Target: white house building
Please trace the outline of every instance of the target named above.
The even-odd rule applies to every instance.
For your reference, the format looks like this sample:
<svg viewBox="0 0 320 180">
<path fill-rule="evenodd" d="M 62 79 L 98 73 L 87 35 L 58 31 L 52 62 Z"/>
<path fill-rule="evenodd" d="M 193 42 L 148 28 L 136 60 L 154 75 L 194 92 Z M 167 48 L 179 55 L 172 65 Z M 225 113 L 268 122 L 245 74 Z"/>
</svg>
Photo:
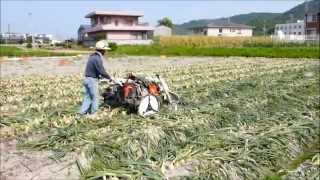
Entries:
<svg viewBox="0 0 320 180">
<path fill-rule="evenodd" d="M 172 34 L 172 29 L 169 27 L 162 25 L 155 27 L 153 34 L 155 36 L 171 36 Z"/>
<path fill-rule="evenodd" d="M 252 27 L 247 25 L 239 24 L 231 22 L 212 22 L 214 23 L 210 23 L 204 26 L 194 27 L 190 28 L 193 32 L 195 34 L 210 36 L 218 36 L 237 37 L 248 37 L 252 36 Z"/>
<path fill-rule="evenodd" d="M 90 18 L 91 24 L 89 25 L 81 25 L 78 30 L 78 40 L 82 42 L 84 45 L 89 46 L 93 45 L 97 40 L 105 39 L 110 42 L 114 42 L 118 44 L 148 44 L 152 43 L 152 36 L 154 28 L 147 23 L 140 22 L 139 19 L 144 14 L 135 12 L 115 11 L 95 11 L 86 15 L 85 18 Z"/>
<path fill-rule="evenodd" d="M 8 33 L 0 33 L 0 41 L 4 43 L 12 43 L 21 44 L 27 41 L 27 38 L 32 38 L 32 42 L 34 43 L 45 44 L 49 44 L 53 39 L 53 35 L 49 34 L 36 34 L 18 33 L 9 32 L 11 33 L 6 32 Z"/>
<path fill-rule="evenodd" d="M 299 41 L 303 41 L 304 39 L 305 29 L 305 25 L 304 21 L 300 20 L 296 21 L 298 22 L 292 23 L 280 24 L 276 24 L 275 28 L 274 37 L 280 40 Z"/>
<path fill-rule="evenodd" d="M 22 33 L 16 33 L 8 32 L 6 33 L 0 33 L 0 41 L 3 43 L 14 43 L 18 44 L 19 43 L 24 43 L 22 42 L 26 41 L 27 35 Z"/>
</svg>

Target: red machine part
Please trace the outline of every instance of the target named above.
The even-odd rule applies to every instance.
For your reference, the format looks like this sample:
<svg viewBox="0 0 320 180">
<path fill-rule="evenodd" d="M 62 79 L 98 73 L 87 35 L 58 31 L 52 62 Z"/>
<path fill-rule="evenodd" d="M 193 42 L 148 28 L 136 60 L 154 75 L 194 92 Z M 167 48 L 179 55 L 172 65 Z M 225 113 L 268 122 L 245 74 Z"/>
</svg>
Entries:
<svg viewBox="0 0 320 180">
<path fill-rule="evenodd" d="M 124 93 L 124 97 L 126 98 L 132 94 L 135 90 L 136 88 L 134 84 L 130 83 L 125 83 L 123 87 Z"/>
<path fill-rule="evenodd" d="M 148 90 L 151 95 L 158 96 L 160 95 L 160 87 L 155 83 L 150 83 L 148 86 Z"/>
</svg>

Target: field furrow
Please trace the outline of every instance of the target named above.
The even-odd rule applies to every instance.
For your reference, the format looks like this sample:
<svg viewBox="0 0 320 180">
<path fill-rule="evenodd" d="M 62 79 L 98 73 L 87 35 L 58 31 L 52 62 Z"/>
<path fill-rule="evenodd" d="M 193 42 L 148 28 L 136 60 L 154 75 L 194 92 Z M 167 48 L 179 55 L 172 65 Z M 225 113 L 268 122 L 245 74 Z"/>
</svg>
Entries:
<svg viewBox="0 0 320 180">
<path fill-rule="evenodd" d="M 1 138 L 19 137 L 21 147 L 37 150 L 50 150 L 56 158 L 61 158 L 71 152 L 87 154 L 87 166 L 83 166 L 82 177 L 89 178 L 110 175 L 132 179 L 158 179 L 186 177 L 208 179 L 262 179 L 270 175 L 286 176 L 287 169 L 286 164 L 295 159 L 311 144 L 319 140 L 320 107 L 319 82 L 319 62 L 310 60 L 274 60 L 267 59 L 257 60 L 233 59 L 202 63 L 195 65 L 165 65 L 139 72 L 143 74 L 159 74 L 167 80 L 169 87 L 181 97 L 183 103 L 178 105 L 177 112 L 171 105 L 163 105 L 159 115 L 149 118 L 143 118 L 128 112 L 124 108 L 102 109 L 93 120 L 76 116 L 75 112 L 81 103 L 82 95 L 81 75 L 55 76 L 28 76 L 1 80 Z M 312 171 L 306 178 L 320 176 Z M 128 71 L 119 71 L 117 76 L 124 76 Z M 312 167 L 320 168 L 313 163 Z M 320 155 L 316 152 L 315 157 Z"/>
</svg>

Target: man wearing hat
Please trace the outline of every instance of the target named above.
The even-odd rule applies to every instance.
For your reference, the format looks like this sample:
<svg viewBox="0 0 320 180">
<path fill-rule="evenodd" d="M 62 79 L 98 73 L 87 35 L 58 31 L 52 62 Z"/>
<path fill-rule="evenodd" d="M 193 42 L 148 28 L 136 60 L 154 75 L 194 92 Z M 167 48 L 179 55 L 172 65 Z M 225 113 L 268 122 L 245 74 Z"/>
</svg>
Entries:
<svg viewBox="0 0 320 180">
<path fill-rule="evenodd" d="M 85 70 L 85 78 L 83 84 L 85 89 L 85 93 L 83 101 L 81 106 L 78 112 L 79 114 L 83 115 L 87 113 L 93 114 L 98 110 L 99 106 L 99 91 L 98 87 L 99 79 L 101 78 L 105 78 L 111 80 L 112 80 L 111 76 L 106 72 L 104 66 L 103 67 L 104 55 L 108 49 L 109 51 L 110 49 L 108 46 L 108 42 L 105 40 L 101 40 L 96 43 L 95 48 L 95 53 L 91 54 L 87 62 Z"/>
</svg>

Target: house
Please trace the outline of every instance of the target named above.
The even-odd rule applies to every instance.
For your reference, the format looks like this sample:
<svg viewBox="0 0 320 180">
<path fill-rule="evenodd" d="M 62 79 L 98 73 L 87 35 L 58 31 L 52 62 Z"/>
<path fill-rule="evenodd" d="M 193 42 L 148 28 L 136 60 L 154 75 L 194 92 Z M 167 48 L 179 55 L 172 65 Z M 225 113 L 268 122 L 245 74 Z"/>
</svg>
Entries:
<svg viewBox="0 0 320 180">
<path fill-rule="evenodd" d="M 15 33 L 9 32 L 11 33 L 0 33 L 0 39 L 1 43 L 6 43 L 10 44 L 11 43 L 16 44 L 20 43 L 19 44 L 25 43 L 29 38 L 31 39 L 33 43 L 44 44 L 48 44 L 52 41 L 53 37 L 52 35 L 48 34 L 33 34 L 19 33 Z"/>
<path fill-rule="evenodd" d="M 78 32 L 78 39 L 83 41 L 84 45 L 88 46 L 92 46 L 95 42 L 102 39 L 106 39 L 110 42 L 114 42 L 118 44 L 149 44 L 153 42 L 151 40 L 154 28 L 147 23 L 143 23 L 139 22 L 139 18 L 144 15 L 140 13 L 131 12 L 113 11 L 95 11 L 86 15 L 85 18 L 89 18 L 91 23 L 89 26 L 83 25 L 80 26 Z"/>
<path fill-rule="evenodd" d="M 210 36 L 218 36 L 237 37 L 247 37 L 252 36 L 252 27 L 247 25 L 239 24 L 231 22 L 213 22 L 203 26 L 194 27 L 190 28 L 193 32 L 195 34 Z"/>
<path fill-rule="evenodd" d="M 317 41 L 319 41 L 320 35 L 320 10 L 316 8 L 317 9 L 314 9 L 310 10 L 305 13 L 305 36 L 306 40 Z"/>
<path fill-rule="evenodd" d="M 273 38 L 280 39 L 278 40 L 296 41 L 304 41 L 305 27 L 304 21 L 300 20 L 298 20 L 298 21 L 294 23 L 278 24 L 275 25 L 275 30 Z"/>
<path fill-rule="evenodd" d="M 0 33 L 0 41 L 1 43 L 12 44 L 20 44 L 26 41 L 27 36 L 26 34 L 18 33 L 6 32 L 8 33 Z"/>
<path fill-rule="evenodd" d="M 171 36 L 172 34 L 172 29 L 169 27 L 162 25 L 158 25 L 160 26 L 155 27 L 153 35 L 156 36 Z"/>
<path fill-rule="evenodd" d="M 33 36 L 34 42 L 38 43 L 39 44 L 50 44 L 53 38 L 54 37 L 50 34 L 34 34 Z"/>
</svg>

